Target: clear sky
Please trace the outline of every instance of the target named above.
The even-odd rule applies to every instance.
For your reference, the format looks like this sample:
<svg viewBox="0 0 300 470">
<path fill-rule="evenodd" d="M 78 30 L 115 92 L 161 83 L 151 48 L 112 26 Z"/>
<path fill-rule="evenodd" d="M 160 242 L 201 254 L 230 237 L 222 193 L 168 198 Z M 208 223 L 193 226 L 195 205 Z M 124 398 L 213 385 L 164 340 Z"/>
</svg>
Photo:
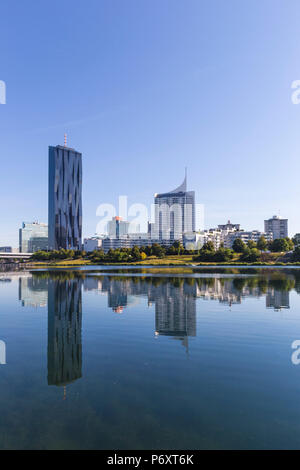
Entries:
<svg viewBox="0 0 300 470">
<path fill-rule="evenodd" d="M 18 230 L 22 221 L 38 220 L 47 223 L 48 145 L 63 144 L 64 133 L 68 133 L 68 144 L 83 153 L 83 194 L 84 236 L 94 235 L 99 218 L 95 215 L 97 206 L 102 203 L 116 204 L 119 195 L 127 195 L 130 203 L 151 203 L 155 192 L 165 192 L 178 186 L 184 178 L 184 167 L 188 166 L 188 188 L 196 191 L 196 201 L 205 205 L 205 229 L 230 220 L 246 229 L 263 229 L 263 220 L 277 213 L 289 219 L 290 236 L 300 231 L 299 203 L 300 199 L 300 105 L 291 104 L 291 82 L 300 79 L 300 0 L 72 0 L 30 1 L 2 0 L 0 7 L 0 79 L 7 83 L 7 104 L 0 106 L 0 199 L 0 245 L 7 244 L 17 246 Z"/>
</svg>

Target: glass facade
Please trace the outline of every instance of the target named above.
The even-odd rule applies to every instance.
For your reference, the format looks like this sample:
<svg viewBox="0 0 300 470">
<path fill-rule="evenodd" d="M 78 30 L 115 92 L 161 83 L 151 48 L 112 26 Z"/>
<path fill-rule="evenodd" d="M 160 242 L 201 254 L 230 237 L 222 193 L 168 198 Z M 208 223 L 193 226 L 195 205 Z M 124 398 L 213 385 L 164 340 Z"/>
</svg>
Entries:
<svg viewBox="0 0 300 470">
<path fill-rule="evenodd" d="M 49 232 L 49 248 L 57 250 L 62 249 L 69 249 L 80 250 L 82 247 L 82 155 L 73 149 L 60 146 L 49 147 L 49 210 L 48 214 Z"/>
<path fill-rule="evenodd" d="M 23 222 L 22 227 L 19 231 L 19 249 L 20 253 L 32 253 L 36 251 L 43 250 L 48 250 L 48 225 L 46 224 L 36 222 L 30 223 Z"/>
</svg>

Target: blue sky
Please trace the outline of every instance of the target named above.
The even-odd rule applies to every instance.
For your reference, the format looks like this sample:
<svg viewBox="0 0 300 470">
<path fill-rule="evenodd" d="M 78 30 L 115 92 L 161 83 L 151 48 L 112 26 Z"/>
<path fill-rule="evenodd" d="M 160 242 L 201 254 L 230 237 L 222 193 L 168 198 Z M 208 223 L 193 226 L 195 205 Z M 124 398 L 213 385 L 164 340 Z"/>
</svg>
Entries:
<svg viewBox="0 0 300 470">
<path fill-rule="evenodd" d="M 1 0 L 0 53 L 0 79 L 7 83 L 7 105 L 0 105 L 0 147 L 1 165 L 0 196 L 0 245 L 11 244 L 17 247 L 18 229 L 22 221 L 47 221 L 47 197 L 48 145 L 63 144 L 63 134 L 68 133 L 68 144 L 83 153 L 83 195 L 84 235 L 94 235 L 99 218 L 95 212 L 100 203 L 117 203 L 118 195 L 127 195 L 129 203 L 151 204 L 154 193 L 167 191 L 179 185 L 184 177 L 184 167 L 188 166 L 188 187 L 196 191 L 197 202 L 205 205 L 205 229 L 230 220 L 247 229 L 263 229 L 263 220 L 278 212 L 289 219 L 290 235 L 300 231 L 299 203 L 300 145 L 300 106 L 291 102 L 291 83 L 300 78 L 300 2 L 295 0 L 90 0 L 84 2 L 64 0 L 48 2 Z"/>
</svg>

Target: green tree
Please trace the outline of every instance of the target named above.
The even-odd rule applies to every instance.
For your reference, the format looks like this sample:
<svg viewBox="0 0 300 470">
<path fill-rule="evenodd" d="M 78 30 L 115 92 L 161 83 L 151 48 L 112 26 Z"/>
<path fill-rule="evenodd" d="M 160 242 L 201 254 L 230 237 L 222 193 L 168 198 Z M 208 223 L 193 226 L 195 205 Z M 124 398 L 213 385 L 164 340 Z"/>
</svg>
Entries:
<svg viewBox="0 0 300 470">
<path fill-rule="evenodd" d="M 132 258 L 135 260 L 141 260 L 141 254 L 139 249 L 138 246 L 134 246 L 131 251 Z"/>
<path fill-rule="evenodd" d="M 236 238 L 234 241 L 232 248 L 234 252 L 239 253 L 243 253 L 246 249 L 247 248 L 245 244 L 240 238 Z"/>
<path fill-rule="evenodd" d="M 209 241 L 205 243 L 202 247 L 200 251 L 202 250 L 205 251 L 209 251 L 214 252 L 215 250 L 215 248 L 213 242 Z"/>
<path fill-rule="evenodd" d="M 214 257 L 214 261 L 219 262 L 226 262 L 230 261 L 233 257 L 233 251 L 227 248 L 227 249 L 221 247 L 215 252 Z"/>
<path fill-rule="evenodd" d="M 215 260 L 215 251 L 201 249 L 199 253 L 200 254 L 193 259 L 196 261 L 201 261 L 214 262 Z"/>
<path fill-rule="evenodd" d="M 290 251 L 290 246 L 288 242 L 285 238 L 280 238 L 282 239 L 276 239 L 271 242 L 270 246 L 270 250 L 273 252 L 285 252 Z"/>
<path fill-rule="evenodd" d="M 151 253 L 152 255 L 157 257 L 160 258 L 164 257 L 166 252 L 165 248 L 160 245 L 156 243 L 152 245 Z"/>
<path fill-rule="evenodd" d="M 257 244 L 257 248 L 262 251 L 268 250 L 267 249 L 268 245 L 267 241 L 264 236 L 261 236 L 258 241 Z"/>
<path fill-rule="evenodd" d="M 288 252 L 289 251 L 292 251 L 294 248 L 294 242 L 288 237 L 286 237 L 285 240 L 287 241 L 289 248 Z"/>
<path fill-rule="evenodd" d="M 299 262 L 300 260 L 300 245 L 298 246 L 296 246 L 295 250 L 294 250 L 292 258 L 294 262 Z"/>
<path fill-rule="evenodd" d="M 250 262 L 254 262 L 259 261 L 261 255 L 260 251 L 256 248 L 253 248 L 251 249 L 247 247 L 243 254 L 241 255 L 240 259 L 241 261 Z"/>
<path fill-rule="evenodd" d="M 253 249 L 253 248 L 257 248 L 257 244 L 252 240 L 249 240 L 247 243 L 248 248 Z"/>
<path fill-rule="evenodd" d="M 179 241 L 175 241 L 173 244 L 174 249 L 176 250 L 178 255 L 180 255 L 184 250 L 184 248 L 181 242 Z"/>
<path fill-rule="evenodd" d="M 216 252 L 213 244 L 211 241 L 207 241 L 202 247 L 199 252 L 199 255 L 193 259 L 200 261 L 206 261 L 211 262 L 215 261 L 215 256 Z"/>
</svg>

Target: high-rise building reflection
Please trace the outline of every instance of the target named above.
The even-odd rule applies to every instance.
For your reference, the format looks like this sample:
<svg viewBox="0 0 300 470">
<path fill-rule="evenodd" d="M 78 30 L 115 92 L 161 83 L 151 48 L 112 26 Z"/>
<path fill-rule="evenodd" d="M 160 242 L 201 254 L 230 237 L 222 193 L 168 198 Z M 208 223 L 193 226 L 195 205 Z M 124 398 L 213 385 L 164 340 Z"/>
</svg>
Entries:
<svg viewBox="0 0 300 470">
<path fill-rule="evenodd" d="M 148 280 L 143 280 L 137 277 L 129 278 L 124 277 L 120 279 L 113 276 L 104 276 L 100 278 L 94 277 L 93 282 L 89 276 L 84 282 L 84 288 L 87 290 L 99 290 L 107 293 L 108 305 L 115 313 L 122 313 L 125 308 L 135 303 L 134 300 L 138 297 L 144 297 L 148 299 L 148 305 L 155 304 L 155 336 L 159 335 L 170 336 L 175 339 L 181 340 L 182 343 L 187 349 L 188 345 L 188 337 L 192 336 L 196 336 L 196 306 L 197 288 L 194 280 L 182 279 L 176 278 L 172 284 L 168 278 L 148 278 Z"/>
<path fill-rule="evenodd" d="M 78 379 L 82 376 L 82 282 L 80 279 L 62 280 L 55 280 L 49 279 L 48 290 L 48 385 L 64 386 Z"/>
<path fill-rule="evenodd" d="M 24 307 L 46 307 L 48 299 L 48 278 L 40 276 L 40 277 L 29 275 L 19 276 L 19 299 Z"/>
<path fill-rule="evenodd" d="M 272 308 L 276 311 L 278 311 L 282 309 L 289 309 L 290 307 L 289 296 L 289 292 L 287 291 L 280 290 L 273 288 L 269 288 L 267 293 L 266 296 L 266 308 Z"/>
<path fill-rule="evenodd" d="M 149 277 L 126 276 L 114 275 L 88 276 L 84 281 L 84 289 L 107 294 L 108 307 L 117 313 L 123 313 L 128 306 L 138 302 L 138 298 L 147 297 L 149 305 L 155 304 L 155 336 L 170 336 L 175 339 L 180 339 L 184 345 L 188 346 L 188 338 L 196 335 L 196 302 L 198 298 L 217 301 L 230 307 L 236 304 L 241 304 L 243 300 L 248 297 L 260 298 L 265 296 L 266 308 L 277 310 L 289 307 L 289 291 L 296 285 L 293 278 L 264 277 L 238 276 L 227 277 L 217 276 L 192 278 L 176 276 L 164 277 L 155 276 Z"/>
<path fill-rule="evenodd" d="M 289 293 L 296 285 L 296 281 L 292 275 L 283 277 L 278 274 L 268 276 L 234 276 L 230 277 L 214 276 L 197 277 L 167 276 L 139 276 L 119 274 L 95 275 L 68 273 L 34 273 L 25 273 L 19 276 L 19 298 L 24 306 L 45 306 L 48 299 L 48 384 L 65 385 L 81 377 L 82 351 L 81 333 L 82 313 L 82 289 L 106 295 L 108 307 L 118 314 L 125 312 L 128 307 L 139 303 L 141 298 L 147 299 L 149 305 L 155 305 L 155 336 L 169 336 L 180 341 L 188 349 L 188 338 L 196 335 L 196 301 L 200 298 L 204 300 L 215 300 L 230 307 L 241 303 L 245 297 L 265 298 L 265 307 L 277 310 L 290 308 Z M 7 276 L 3 275 L 3 280 L 7 280 Z"/>
<path fill-rule="evenodd" d="M 196 284 L 191 285 L 186 282 L 184 282 L 179 285 L 168 284 L 155 287 L 154 293 L 155 295 L 155 332 L 156 336 L 161 335 L 173 337 L 175 339 L 179 339 L 188 351 L 188 338 L 191 337 L 196 336 Z"/>
</svg>

